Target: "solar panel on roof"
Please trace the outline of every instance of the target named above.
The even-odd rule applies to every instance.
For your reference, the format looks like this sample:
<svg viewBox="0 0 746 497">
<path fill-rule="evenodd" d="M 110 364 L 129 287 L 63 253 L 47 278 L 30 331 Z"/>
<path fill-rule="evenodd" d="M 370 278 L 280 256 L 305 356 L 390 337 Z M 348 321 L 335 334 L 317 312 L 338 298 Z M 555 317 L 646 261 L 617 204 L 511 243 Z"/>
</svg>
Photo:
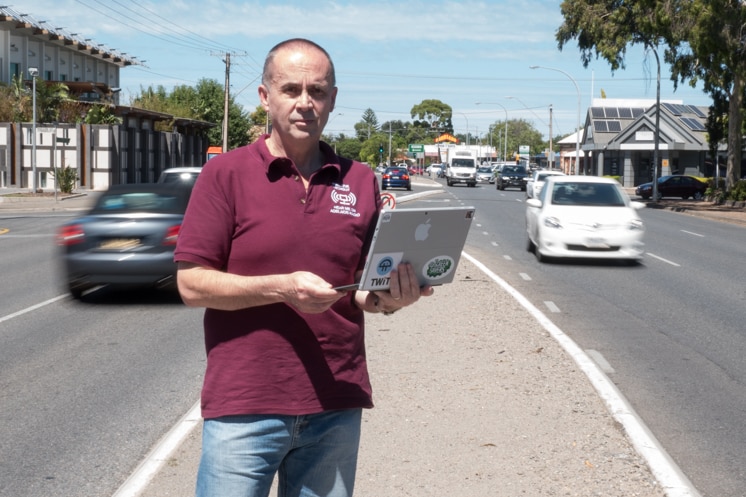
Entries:
<svg viewBox="0 0 746 497">
<path fill-rule="evenodd" d="M 607 123 L 606 121 L 594 121 L 594 131 L 599 132 L 608 132 Z"/>
<path fill-rule="evenodd" d="M 688 108 L 690 112 L 696 115 L 701 118 L 706 118 L 707 116 L 697 107 L 689 104 Z"/>
<path fill-rule="evenodd" d="M 660 105 L 667 110 L 672 114 L 676 116 L 680 116 L 681 114 L 680 110 L 677 105 L 666 102 L 665 102 Z"/>
<path fill-rule="evenodd" d="M 591 107 L 591 113 L 593 118 L 603 118 L 605 117 L 604 110 L 602 107 Z"/>
<path fill-rule="evenodd" d="M 619 108 L 619 118 L 628 119 L 633 118 L 632 109 L 628 108 Z"/>
<path fill-rule="evenodd" d="M 694 131 L 706 131 L 705 126 L 699 121 L 697 119 L 685 117 L 681 117 L 680 120 L 689 128 Z"/>
<path fill-rule="evenodd" d="M 622 130 L 621 123 L 620 121 L 614 120 L 608 120 L 607 123 L 608 131 L 611 132 L 619 132 Z"/>
<path fill-rule="evenodd" d="M 630 109 L 631 111 L 634 119 L 638 117 L 644 113 L 644 108 L 632 108 Z"/>
<path fill-rule="evenodd" d="M 606 107 L 605 110 L 605 117 L 608 118 L 618 118 L 619 116 L 618 109 L 615 107 Z"/>
</svg>

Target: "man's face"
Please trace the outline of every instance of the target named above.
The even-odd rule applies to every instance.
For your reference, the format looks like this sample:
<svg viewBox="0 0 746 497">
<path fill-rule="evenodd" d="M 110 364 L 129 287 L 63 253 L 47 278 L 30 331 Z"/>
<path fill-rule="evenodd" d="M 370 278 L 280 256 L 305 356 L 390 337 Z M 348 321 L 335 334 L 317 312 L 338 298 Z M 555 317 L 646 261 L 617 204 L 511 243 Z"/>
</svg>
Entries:
<svg viewBox="0 0 746 497">
<path fill-rule="evenodd" d="M 281 137 L 301 140 L 310 139 L 318 141 L 330 114 L 334 107 L 337 90 L 329 81 L 330 65 L 324 54 L 312 48 L 289 47 L 276 54 L 271 66 L 271 81 L 268 86 L 260 85 L 259 93 L 262 104 L 272 120 L 273 128 Z"/>
</svg>

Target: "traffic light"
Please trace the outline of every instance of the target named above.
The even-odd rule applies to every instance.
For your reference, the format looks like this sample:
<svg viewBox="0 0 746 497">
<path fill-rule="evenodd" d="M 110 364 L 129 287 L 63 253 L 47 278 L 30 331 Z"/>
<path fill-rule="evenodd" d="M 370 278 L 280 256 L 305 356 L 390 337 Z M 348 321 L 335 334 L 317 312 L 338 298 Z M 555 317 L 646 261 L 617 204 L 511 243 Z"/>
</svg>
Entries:
<svg viewBox="0 0 746 497">
<path fill-rule="evenodd" d="M 384 150 L 383 144 L 380 144 L 379 147 L 379 153 L 382 154 Z"/>
</svg>

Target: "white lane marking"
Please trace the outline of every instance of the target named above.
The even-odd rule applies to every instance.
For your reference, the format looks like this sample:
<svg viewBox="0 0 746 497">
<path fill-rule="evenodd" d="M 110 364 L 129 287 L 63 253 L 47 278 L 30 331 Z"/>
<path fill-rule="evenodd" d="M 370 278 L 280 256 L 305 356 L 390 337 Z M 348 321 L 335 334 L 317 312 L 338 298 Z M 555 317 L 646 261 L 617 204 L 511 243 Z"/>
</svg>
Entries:
<svg viewBox="0 0 746 497">
<path fill-rule="evenodd" d="M 507 255 L 503 255 L 503 258 L 506 260 L 512 260 L 512 257 L 511 256 L 506 254 Z"/>
<path fill-rule="evenodd" d="M 601 353 L 595 350 L 591 349 L 587 349 L 585 352 L 589 355 L 600 368 L 607 374 L 612 374 L 616 372 Z"/>
<path fill-rule="evenodd" d="M 169 459 L 171 455 L 182 443 L 190 433 L 201 420 L 200 409 L 200 401 L 197 401 L 182 418 L 153 448 L 132 474 L 113 495 L 113 497 L 135 497 L 143 491 Z"/>
<path fill-rule="evenodd" d="M 533 279 L 526 273 L 519 273 L 519 275 L 523 280 L 527 281 L 531 281 Z"/>
<path fill-rule="evenodd" d="M 0 317 L 0 323 L 7 321 L 22 315 L 36 310 L 40 308 L 58 301 L 67 298 L 68 296 L 66 293 L 43 302 L 39 303 L 16 312 L 2 317 Z"/>
<path fill-rule="evenodd" d="M 705 235 L 700 234 L 693 232 L 692 232 L 685 230 L 680 230 L 684 233 L 699 237 L 705 237 Z"/>
<path fill-rule="evenodd" d="M 497 247 L 500 245 L 497 242 L 493 241 L 491 242 L 492 246 Z"/>
<path fill-rule="evenodd" d="M 680 267 L 680 265 L 672 261 L 666 259 L 662 257 L 656 255 L 649 252 L 646 252 L 646 256 L 647 255 L 654 258 L 671 265 L 676 267 Z"/>
<path fill-rule="evenodd" d="M 553 313 L 557 313 L 561 312 L 559 308 L 554 302 L 550 301 L 544 301 L 544 303 L 549 310 Z"/>
<path fill-rule="evenodd" d="M 654 476 L 666 492 L 667 497 L 701 497 L 701 495 L 664 449 L 613 383 L 579 346 L 524 296 L 480 262 L 466 252 L 462 252 L 463 256 L 474 264 L 484 273 L 500 286 L 530 313 L 537 321 L 563 348 L 572 358 L 592 383 L 612 415 L 624 428 L 637 452 L 646 460 Z"/>
</svg>

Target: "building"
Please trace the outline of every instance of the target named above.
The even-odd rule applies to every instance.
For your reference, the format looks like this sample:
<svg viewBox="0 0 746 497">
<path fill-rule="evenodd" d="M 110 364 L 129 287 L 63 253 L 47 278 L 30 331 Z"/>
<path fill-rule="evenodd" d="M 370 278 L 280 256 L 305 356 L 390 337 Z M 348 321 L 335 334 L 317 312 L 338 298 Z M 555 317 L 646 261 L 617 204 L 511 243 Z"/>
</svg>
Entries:
<svg viewBox="0 0 746 497">
<path fill-rule="evenodd" d="M 71 97 L 87 104 L 102 104 L 110 106 L 114 115 L 123 121 L 118 125 L 94 125 L 63 123 L 0 123 L 0 186 L 52 188 L 53 168 L 64 166 L 77 168 L 80 189 L 106 189 L 110 184 L 155 181 L 164 168 L 179 166 L 200 166 L 205 163 L 208 144 L 205 132 L 213 123 L 177 118 L 172 115 L 119 105 L 120 70 L 141 63 L 134 57 L 96 43 L 80 34 L 66 31 L 5 6 L 0 6 L 0 83 L 11 84 L 15 78 L 24 81 L 29 90 L 33 85 L 61 83 L 68 87 Z M 172 122 L 171 132 L 155 131 L 156 122 Z"/>
<path fill-rule="evenodd" d="M 587 111 L 581 148 L 585 155 L 583 167 L 580 172 L 584 174 L 618 176 L 625 186 L 634 186 L 651 180 L 653 176 L 652 166 L 655 152 L 656 100 L 616 99 L 594 99 L 591 108 Z M 661 101 L 660 109 L 658 149 L 658 176 L 673 174 L 688 174 L 696 176 L 710 177 L 715 175 L 714 161 L 710 155 L 705 124 L 709 108 L 687 105 L 680 101 Z"/>
</svg>

